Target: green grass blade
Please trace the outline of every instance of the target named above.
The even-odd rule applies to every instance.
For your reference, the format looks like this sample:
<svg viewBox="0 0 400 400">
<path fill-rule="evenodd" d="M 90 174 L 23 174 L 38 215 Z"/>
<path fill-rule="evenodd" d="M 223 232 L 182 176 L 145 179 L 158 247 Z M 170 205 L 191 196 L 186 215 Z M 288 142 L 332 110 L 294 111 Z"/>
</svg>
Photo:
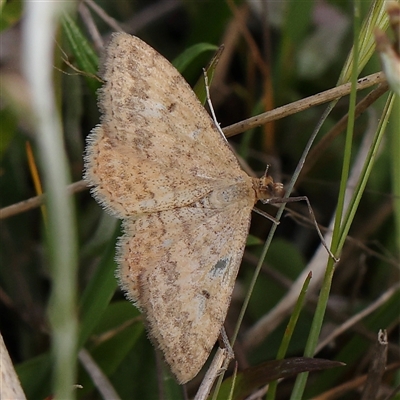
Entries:
<svg viewBox="0 0 400 400">
<path fill-rule="evenodd" d="M 47 240 L 52 282 L 52 290 L 48 308 L 48 312 L 51 331 L 54 381 L 54 397 L 61 399 L 74 399 L 73 386 L 76 382 L 76 365 L 78 325 L 76 311 L 77 284 L 76 280 L 77 264 L 77 239 L 75 213 L 72 200 L 65 189 L 70 182 L 68 162 L 63 144 L 62 126 L 56 106 L 55 91 L 53 80 L 53 52 L 57 18 L 64 8 L 66 3 L 42 3 L 28 2 L 26 6 L 23 36 L 24 43 L 23 52 L 25 74 L 29 83 L 34 109 L 38 144 L 45 190 L 47 194 L 47 205 L 48 225 Z"/>
<path fill-rule="evenodd" d="M 350 169 L 351 154 L 354 125 L 354 117 L 356 101 L 356 86 L 358 70 L 358 64 L 359 14 L 360 6 L 359 2 L 355 2 L 354 7 L 354 44 L 352 54 L 353 55 L 351 80 L 352 86 L 350 97 L 349 115 L 347 129 L 343 164 L 336 215 L 331 247 L 332 253 L 338 256 L 338 244 L 342 217 L 344 206 L 346 187 Z M 334 261 L 329 258 L 318 301 L 315 313 L 306 345 L 304 353 L 304 357 L 312 357 L 316 348 L 324 319 L 326 307 L 328 302 L 334 271 Z M 306 384 L 308 377 L 308 373 L 301 373 L 297 378 L 291 395 L 291 399 L 298 399 L 303 397 Z"/>
<path fill-rule="evenodd" d="M 114 235 L 114 239 L 109 241 L 103 256 L 94 275 L 91 279 L 82 296 L 80 302 L 81 325 L 79 339 L 79 348 L 83 346 L 94 329 L 100 320 L 110 301 L 116 289 L 117 285 L 115 274 L 116 264 L 114 260 L 115 254 L 115 248 L 116 238 L 120 231 L 119 227 Z"/>
<path fill-rule="evenodd" d="M 311 272 L 307 277 L 305 281 L 300 294 L 296 303 L 288 324 L 286 328 L 284 336 L 278 351 L 276 359 L 279 360 L 283 360 L 285 356 L 288 349 L 289 345 L 291 339 L 299 317 L 305 301 L 306 297 L 307 290 L 311 279 Z M 275 399 L 278 381 L 274 381 L 270 383 L 266 399 L 271 400 Z"/>
<path fill-rule="evenodd" d="M 384 31 L 388 28 L 389 22 L 386 10 L 386 0 L 375 0 L 372 4 L 368 13 L 362 24 L 357 40 L 358 53 L 359 53 L 357 64 L 357 75 L 361 72 L 374 53 L 375 49 L 374 29 L 377 27 Z M 351 77 L 354 59 L 354 53 L 355 50 L 354 45 L 348 56 L 341 73 L 338 84 L 347 83 Z"/>
<path fill-rule="evenodd" d="M 98 74 L 98 57 L 91 46 L 86 37 L 81 31 L 74 20 L 70 15 L 65 13 L 61 20 L 64 33 L 67 39 L 78 66 L 80 70 L 88 74 L 85 78 L 88 85 L 94 93 L 100 86 L 100 82 L 93 78 Z"/>
</svg>

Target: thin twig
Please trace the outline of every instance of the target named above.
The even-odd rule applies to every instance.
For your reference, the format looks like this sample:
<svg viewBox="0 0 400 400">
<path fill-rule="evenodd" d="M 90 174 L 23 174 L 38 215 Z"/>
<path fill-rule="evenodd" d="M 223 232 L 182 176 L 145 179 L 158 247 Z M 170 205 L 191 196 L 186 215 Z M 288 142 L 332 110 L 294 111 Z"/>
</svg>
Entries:
<svg viewBox="0 0 400 400">
<path fill-rule="evenodd" d="M 115 19 L 111 17 L 99 6 L 92 0 L 85 0 L 85 3 L 105 22 L 112 28 L 117 32 L 121 32 L 125 31 L 122 28 Z"/>
<path fill-rule="evenodd" d="M 170 13 L 183 6 L 182 1 L 178 0 L 161 0 L 163 1 L 154 2 L 149 6 L 140 11 L 134 15 L 134 17 L 125 22 L 124 22 L 123 26 L 128 33 L 135 34 L 156 21 L 166 17 Z"/>
<path fill-rule="evenodd" d="M 336 329 L 321 342 L 317 346 L 315 353 L 316 354 L 320 351 L 337 337 L 367 316 L 377 309 L 389 300 L 400 288 L 400 283 L 398 283 L 381 295 L 378 299 L 363 310 L 350 318 Z"/>
<path fill-rule="evenodd" d="M 104 399 L 108 399 L 119 400 L 120 398 L 111 383 L 108 378 L 100 368 L 86 349 L 81 349 L 78 356 L 81 363 L 91 378 L 93 383 Z"/>
<path fill-rule="evenodd" d="M 42 194 L 44 195 L 36 196 L 31 198 L 0 209 L 0 219 L 5 219 L 10 217 L 27 211 L 41 206 L 44 202 L 46 194 Z M 88 189 L 86 181 L 81 180 L 67 186 L 67 190 L 69 194 L 77 193 Z"/>
<path fill-rule="evenodd" d="M 78 11 L 91 37 L 94 43 L 96 50 L 98 51 L 102 50 L 102 49 L 104 45 L 103 39 L 93 18 L 87 6 L 82 2 L 80 2 L 78 7 Z"/>
<path fill-rule="evenodd" d="M 351 83 L 347 83 L 328 90 L 275 109 L 258 115 L 224 128 L 223 131 L 227 138 L 245 131 L 259 126 L 271 121 L 280 119 L 305 110 L 317 105 L 323 104 L 338 98 L 348 95 L 351 89 Z M 357 90 L 361 90 L 380 83 L 384 82 L 385 78 L 383 72 L 379 72 L 359 79 L 357 82 Z"/>
</svg>

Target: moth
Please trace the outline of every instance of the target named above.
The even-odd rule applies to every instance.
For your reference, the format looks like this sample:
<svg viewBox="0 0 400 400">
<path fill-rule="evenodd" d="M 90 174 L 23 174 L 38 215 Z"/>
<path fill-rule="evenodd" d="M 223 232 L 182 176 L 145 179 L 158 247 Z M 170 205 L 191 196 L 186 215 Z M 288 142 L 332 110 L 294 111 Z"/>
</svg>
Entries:
<svg viewBox="0 0 400 400">
<path fill-rule="evenodd" d="M 112 34 L 101 63 L 100 76 L 105 82 L 99 93 L 100 124 L 93 129 L 87 140 L 84 178 L 91 187 L 94 197 L 109 213 L 123 220 L 123 236 L 119 239 L 116 258 L 119 266 L 117 274 L 120 285 L 128 297 L 144 314 L 150 339 L 159 347 L 176 378 L 182 384 L 195 377 L 206 361 L 217 339 L 224 322 L 244 250 L 253 207 L 258 200 L 266 202 L 270 199 L 283 196 L 283 186 L 267 175 L 259 179 L 251 177 L 242 170 L 228 143 L 182 76 L 167 60 L 139 38 L 123 33 Z"/>
</svg>

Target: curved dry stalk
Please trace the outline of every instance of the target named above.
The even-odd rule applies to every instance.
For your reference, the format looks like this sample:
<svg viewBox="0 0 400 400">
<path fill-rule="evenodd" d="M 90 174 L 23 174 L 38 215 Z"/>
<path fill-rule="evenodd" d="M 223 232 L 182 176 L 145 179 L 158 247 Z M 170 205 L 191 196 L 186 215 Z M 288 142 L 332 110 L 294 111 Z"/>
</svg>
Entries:
<svg viewBox="0 0 400 400">
<path fill-rule="evenodd" d="M 347 83 L 300 100 L 258 115 L 224 128 L 223 131 L 227 138 L 250 129 L 254 128 L 271 121 L 283 118 L 318 105 L 326 103 L 349 94 L 351 89 L 351 83 Z M 357 90 L 361 90 L 380 83 L 385 82 L 383 71 L 358 79 L 357 84 Z"/>
</svg>

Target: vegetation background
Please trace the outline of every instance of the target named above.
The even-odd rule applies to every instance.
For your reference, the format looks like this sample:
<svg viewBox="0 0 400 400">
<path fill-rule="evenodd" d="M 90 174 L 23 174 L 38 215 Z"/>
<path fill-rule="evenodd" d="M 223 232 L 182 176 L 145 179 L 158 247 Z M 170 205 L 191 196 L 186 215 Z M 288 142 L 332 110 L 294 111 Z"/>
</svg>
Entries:
<svg viewBox="0 0 400 400">
<path fill-rule="evenodd" d="M 1 219 L 0 329 L 28 399 L 42 399 L 52 395 L 61 398 L 179 399 L 185 397 L 146 337 L 141 315 L 123 296 L 114 277 L 114 252 L 120 224 L 107 215 L 82 188 L 70 197 L 65 190 L 66 183 L 81 181 L 85 137 L 99 121 L 95 95 L 100 83 L 95 77 L 102 41 L 118 28 L 140 37 L 168 59 L 175 61 L 192 87 L 213 55 L 209 45 L 225 44 L 224 54 L 215 72 L 211 90 L 212 103 L 222 127 L 324 91 L 351 80 L 353 55 L 358 62 L 354 70 L 361 77 L 380 71 L 381 66 L 373 44 L 373 27 L 387 28 L 384 1 L 214 1 L 85 1 L 79 2 L 30 2 L 10 1 L 1 3 L 0 203 L 2 207 L 16 205 L 13 216 Z M 227 336 L 232 336 L 257 263 L 261 268 L 240 328 L 235 350 L 243 392 L 230 395 L 239 399 L 285 373 L 274 361 L 295 303 L 285 296 L 301 273 L 312 264 L 313 274 L 307 298 L 300 297 L 297 324 L 289 329 L 290 342 L 285 357 L 313 356 L 317 342 L 339 327 L 339 333 L 314 356 L 343 362 L 347 365 L 299 377 L 294 374 L 314 368 L 306 361 L 301 371 L 290 362 L 285 366 L 290 374 L 268 398 L 341 398 L 395 398 L 400 381 L 399 366 L 400 167 L 400 130 L 398 98 L 391 113 L 389 91 L 382 93 L 352 125 L 354 103 L 364 99 L 374 87 L 340 99 L 327 117 L 315 141 L 315 147 L 349 111 L 350 123 L 326 147 L 310 153 L 292 195 L 308 197 L 318 222 L 326 228 L 335 217 L 347 183 L 346 167 L 353 174 L 356 166 L 361 165 L 357 178 L 347 191 L 355 199 L 334 236 L 340 259 L 334 270 L 316 232 L 304 201 L 286 206 L 305 218 L 283 218 L 261 263 L 271 222 L 255 214 L 247 246 L 226 323 Z M 233 136 L 230 143 L 259 177 L 269 163 L 275 180 L 289 183 L 308 141 L 327 107 L 325 103 Z M 19 203 L 38 194 L 30 168 L 36 162 L 48 200 L 46 207 L 26 210 Z M 383 358 L 388 369 L 375 386 L 377 397 L 367 397 L 363 390 L 371 362 Z M 192 398 L 200 384 L 203 373 L 185 387 L 186 394 Z M 386 329 L 388 344 L 377 350 L 378 331 Z M 224 383 L 218 398 L 226 398 L 232 382 Z M 30 144 L 35 162 L 30 162 L 25 143 Z M 103 375 L 97 380 L 92 377 L 98 366 Z M 286 309 L 277 314 L 276 304 L 286 304 Z M 260 341 L 254 337 L 255 327 L 260 327 Z M 233 362 L 225 376 L 233 375 Z M 83 389 L 73 389 L 72 383 L 82 385 Z M 365 189 L 356 182 L 367 181 Z M 273 206 L 264 210 L 275 213 Z M 355 318 L 354 324 L 343 325 Z"/>
</svg>

